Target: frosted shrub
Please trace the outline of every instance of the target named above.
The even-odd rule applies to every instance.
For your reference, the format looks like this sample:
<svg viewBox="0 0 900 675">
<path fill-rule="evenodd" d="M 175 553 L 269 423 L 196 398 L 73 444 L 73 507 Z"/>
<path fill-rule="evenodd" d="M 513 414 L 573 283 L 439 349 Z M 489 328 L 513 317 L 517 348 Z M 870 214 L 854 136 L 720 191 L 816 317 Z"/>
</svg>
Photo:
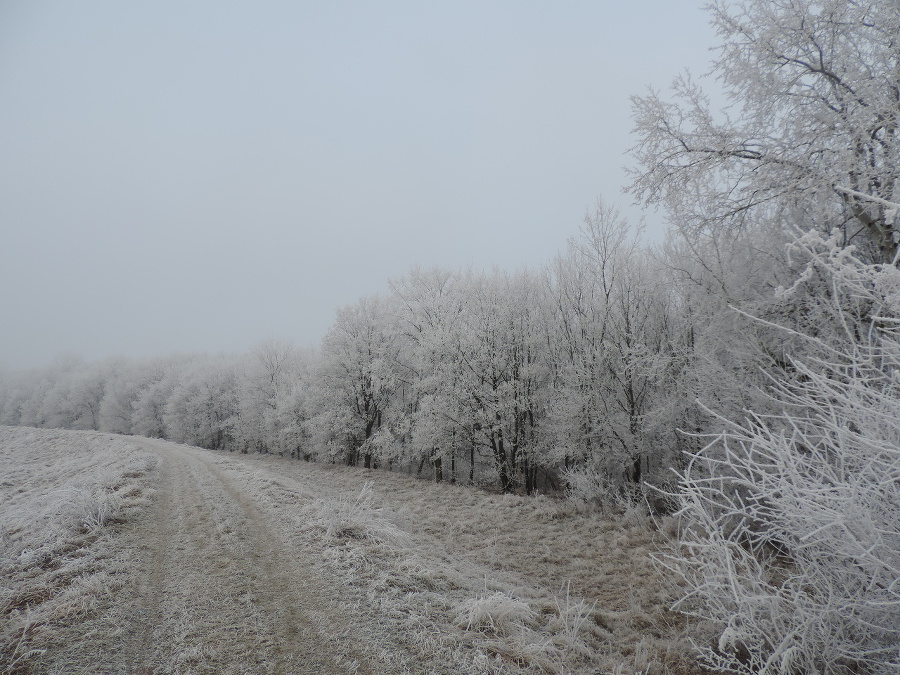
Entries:
<svg viewBox="0 0 900 675">
<path fill-rule="evenodd" d="M 582 629 L 597 605 L 596 601 L 589 605 L 584 599 L 576 599 L 571 596 L 571 582 L 565 585 L 565 594 L 554 599 L 557 612 L 560 631 L 570 642 L 577 642 Z"/>
<path fill-rule="evenodd" d="M 691 589 L 677 607 L 716 622 L 721 627 L 717 644 L 704 648 L 705 659 L 716 669 L 748 674 L 842 673 L 896 673 L 900 663 L 900 343 L 897 338 L 900 274 L 894 267 L 864 265 L 846 249 L 838 250 L 834 243 L 809 234 L 798 244 L 812 259 L 808 266 L 831 283 L 820 296 L 828 298 L 843 335 L 811 337 L 793 333 L 808 342 L 807 358 L 794 360 L 795 377 L 774 387 L 783 412 L 773 416 L 749 415 L 743 424 L 731 424 L 703 450 L 693 456 L 681 478 L 681 513 L 691 525 L 684 534 L 682 557 L 670 561 Z M 854 316 L 847 307 L 865 308 Z"/>
<path fill-rule="evenodd" d="M 563 476 L 566 486 L 566 498 L 580 504 L 589 504 L 597 506 L 606 506 L 615 503 L 621 499 L 614 486 L 606 475 L 597 471 L 581 467 L 564 470 Z"/>
<path fill-rule="evenodd" d="M 55 519 L 58 527 L 89 533 L 98 531 L 113 519 L 119 515 L 121 508 L 121 501 L 118 495 L 103 488 L 92 489 L 82 486 L 67 488 L 57 492 L 53 507 L 56 514 Z"/>
</svg>

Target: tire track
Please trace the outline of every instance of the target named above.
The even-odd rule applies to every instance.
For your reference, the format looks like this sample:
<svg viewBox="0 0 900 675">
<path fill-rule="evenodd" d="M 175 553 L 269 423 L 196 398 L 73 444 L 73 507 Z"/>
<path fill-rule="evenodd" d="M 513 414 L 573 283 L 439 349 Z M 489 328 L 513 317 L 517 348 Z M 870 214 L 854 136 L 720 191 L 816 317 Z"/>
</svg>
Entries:
<svg viewBox="0 0 900 675">
<path fill-rule="evenodd" d="M 142 542 L 142 567 L 126 649 L 124 674 L 139 675 L 162 673 L 264 673 L 281 674 L 370 672 L 351 646 L 341 654 L 328 654 L 334 638 L 320 632 L 322 623 L 315 618 L 328 611 L 328 601 L 321 592 L 323 582 L 310 576 L 296 551 L 289 554 L 252 498 L 200 451 L 167 443 L 134 439 L 137 444 L 160 457 L 159 487 L 151 512 L 132 534 Z"/>
</svg>

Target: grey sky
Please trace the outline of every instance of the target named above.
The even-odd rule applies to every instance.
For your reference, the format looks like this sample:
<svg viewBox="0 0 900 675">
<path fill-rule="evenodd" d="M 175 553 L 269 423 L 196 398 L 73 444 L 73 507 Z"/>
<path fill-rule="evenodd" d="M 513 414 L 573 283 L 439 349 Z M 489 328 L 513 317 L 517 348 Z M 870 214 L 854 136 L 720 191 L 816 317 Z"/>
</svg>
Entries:
<svg viewBox="0 0 900 675">
<path fill-rule="evenodd" d="M 403 275 L 412 265 L 515 269 L 543 264 L 565 245 L 598 195 L 621 204 L 631 126 L 628 97 L 651 85 L 664 89 L 681 68 L 705 72 L 715 35 L 695 3 L 661 0 L 638 2 L 313 2 L 1 1 L 0 16 L 0 362 L 14 368 L 45 365 L 63 351 L 93 359 L 112 355 L 145 356 L 191 351 L 245 351 L 267 336 L 283 337 L 304 346 L 318 343 L 338 307 L 387 288 L 387 279 Z"/>
</svg>

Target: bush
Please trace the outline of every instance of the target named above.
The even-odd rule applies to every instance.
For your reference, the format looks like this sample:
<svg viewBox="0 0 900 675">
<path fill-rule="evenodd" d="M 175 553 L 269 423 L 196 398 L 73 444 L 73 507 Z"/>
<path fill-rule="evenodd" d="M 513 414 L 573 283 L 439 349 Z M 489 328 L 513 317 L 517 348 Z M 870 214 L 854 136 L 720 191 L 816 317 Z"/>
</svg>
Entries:
<svg viewBox="0 0 900 675">
<path fill-rule="evenodd" d="M 835 243 L 810 234 L 798 242 L 817 278 L 829 280 L 820 295 L 842 332 L 829 338 L 792 333 L 806 341 L 805 357 L 791 360 L 795 376 L 772 387 L 782 413 L 768 416 L 749 415 L 743 423 L 731 425 L 691 459 L 681 478 L 681 513 L 691 525 L 684 534 L 682 555 L 667 562 L 687 581 L 690 591 L 676 607 L 714 621 L 720 627 L 717 643 L 701 650 L 712 668 L 745 674 L 848 673 L 896 673 L 900 663 L 900 346 L 900 272 L 894 266 L 866 265 Z M 865 309 L 852 315 L 848 308 Z"/>
</svg>

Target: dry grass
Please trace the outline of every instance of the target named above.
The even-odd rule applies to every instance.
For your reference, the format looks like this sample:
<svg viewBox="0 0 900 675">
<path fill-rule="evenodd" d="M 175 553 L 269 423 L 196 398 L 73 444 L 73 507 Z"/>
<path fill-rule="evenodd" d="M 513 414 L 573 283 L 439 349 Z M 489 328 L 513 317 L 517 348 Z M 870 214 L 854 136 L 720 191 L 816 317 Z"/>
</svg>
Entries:
<svg viewBox="0 0 900 675">
<path fill-rule="evenodd" d="M 390 621 L 424 672 L 519 673 L 645 673 L 649 675 L 694 675 L 700 672 L 689 638 L 702 638 L 700 627 L 668 609 L 679 591 L 666 581 L 651 555 L 674 545 L 675 525 L 669 519 L 654 520 L 635 509 L 602 515 L 559 500 L 492 494 L 446 484 L 436 485 L 393 474 L 246 456 L 240 458 L 270 509 L 279 512 L 284 527 L 319 531 L 318 547 L 351 595 L 377 606 L 382 621 Z M 337 504 L 355 505 L 357 526 L 346 528 L 326 525 Z M 406 534 L 390 537 L 368 534 L 377 531 Z"/>
<path fill-rule="evenodd" d="M 322 528 L 328 536 L 337 537 L 365 538 L 372 541 L 402 545 L 409 542 L 408 534 L 382 515 L 382 509 L 373 503 L 372 483 L 368 480 L 356 494 L 341 495 L 336 498 L 323 498 L 317 499 L 305 509 L 311 526 Z"/>
<path fill-rule="evenodd" d="M 31 673 L 47 649 L 54 647 L 60 626 L 76 626 L 103 606 L 122 584 L 128 572 L 109 547 L 107 530 L 128 518 L 130 513 L 146 504 L 145 488 L 141 478 L 152 466 L 153 459 L 119 439 L 98 434 L 0 427 L 0 600 L 0 674 Z"/>
<path fill-rule="evenodd" d="M 235 598 L 235 621 L 263 661 L 278 648 L 273 616 L 257 615 L 260 610 L 288 617 L 279 607 L 289 600 L 314 618 L 320 648 L 347 672 L 447 674 L 604 673 L 695 675 L 700 672 L 688 641 L 700 628 L 668 609 L 678 590 L 667 586 L 651 555 L 674 544 L 672 521 L 653 521 L 638 509 L 604 514 L 589 512 L 569 502 L 495 494 L 445 484 L 437 485 L 387 473 L 179 448 L 192 462 L 183 497 L 197 496 L 178 508 L 169 534 L 183 546 L 166 559 L 165 623 L 159 627 L 158 660 L 171 673 L 225 672 L 215 646 L 230 638 L 214 613 L 192 601 L 182 619 L 168 610 L 195 596 L 205 579 L 215 572 L 210 606 L 218 607 L 219 595 Z M 48 672 L 47 663 L 82 663 L 86 645 L 114 642 L 117 623 L 103 618 L 121 615 L 134 581 L 135 563 L 114 533 L 148 519 L 131 517 L 148 501 L 153 456 L 124 439 L 95 434 L 0 428 L 0 514 L 2 635 L 0 673 Z M 213 554 L 205 563 L 193 552 L 205 545 Z M 234 662 L 233 672 L 264 672 Z M 65 655 L 81 645 L 82 660 Z M 270 551 L 297 552 L 294 560 Z M 345 647 L 364 644 L 366 655 Z M 219 543 L 235 557 L 217 554 Z M 269 553 L 251 548 L 266 541 Z"/>
<path fill-rule="evenodd" d="M 501 591 L 485 593 L 463 601 L 457 608 L 455 622 L 457 626 L 463 626 L 467 630 L 477 630 L 502 635 L 509 635 L 537 625 L 537 614 L 528 603 L 513 597 Z"/>
</svg>

